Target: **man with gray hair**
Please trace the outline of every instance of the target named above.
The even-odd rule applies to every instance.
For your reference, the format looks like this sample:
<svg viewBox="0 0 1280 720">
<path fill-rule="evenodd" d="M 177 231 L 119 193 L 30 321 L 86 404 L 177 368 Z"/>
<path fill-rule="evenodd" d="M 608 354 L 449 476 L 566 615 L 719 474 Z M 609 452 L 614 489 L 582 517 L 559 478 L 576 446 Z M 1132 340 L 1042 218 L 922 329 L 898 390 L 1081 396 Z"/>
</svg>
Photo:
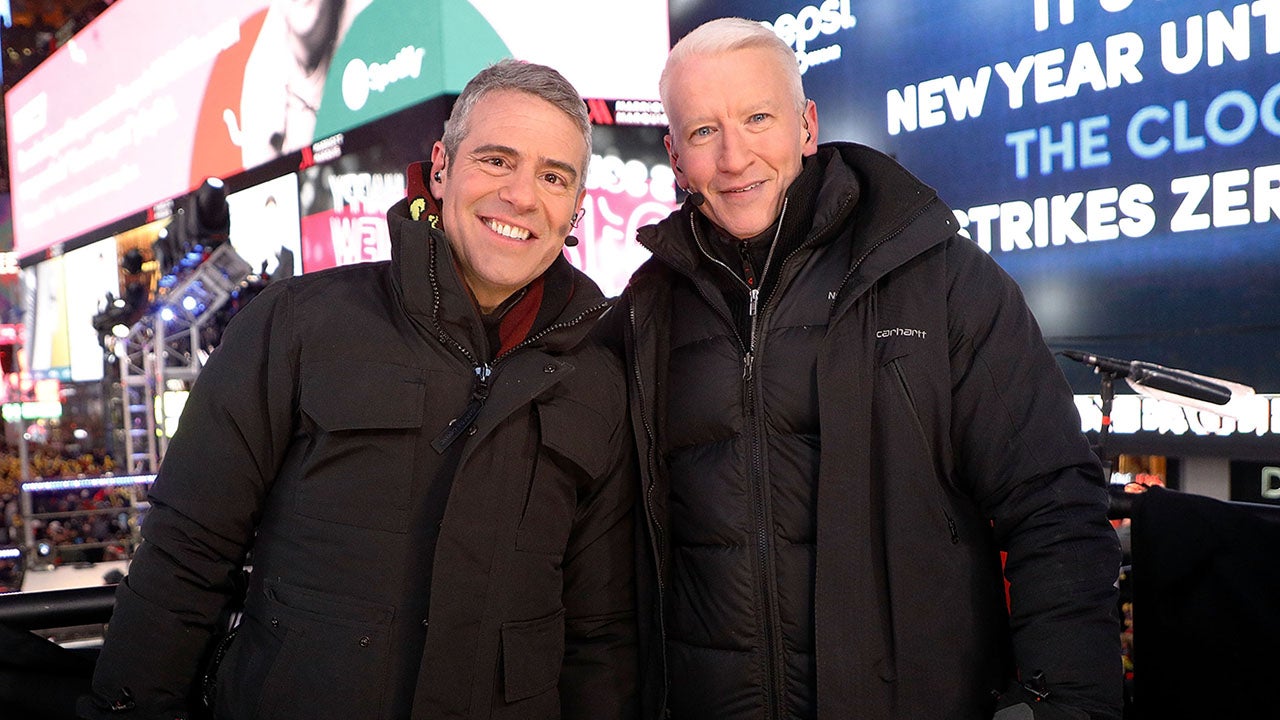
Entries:
<svg viewBox="0 0 1280 720">
<path fill-rule="evenodd" d="M 818 109 L 804 95 L 794 52 L 771 31 L 747 19 L 721 19 L 704 24 L 674 45 L 659 88 L 671 127 L 665 144 L 678 183 L 689 195 L 681 209 L 637 236 L 655 256 L 634 274 L 619 307 L 630 365 L 633 426 L 640 452 L 641 488 L 655 588 L 643 669 L 653 708 L 679 720 L 819 718 L 871 720 L 945 718 L 1119 718 L 1121 677 L 1115 583 L 1120 557 L 1099 465 L 1082 435 L 1070 392 L 1014 281 L 959 230 L 953 212 L 927 187 L 885 154 L 848 142 L 818 144 Z"/>
<path fill-rule="evenodd" d="M 408 197 L 388 211 L 392 260 L 328 270 L 272 284 L 237 314 L 192 391 L 150 496 L 143 543 L 123 582 L 89 697 L 79 705 L 84 718 L 176 718 L 208 706 L 217 718 L 379 719 L 422 718 L 617 718 L 633 716 L 636 675 L 634 597 L 634 451 L 626 428 L 624 379 L 617 356 L 583 339 L 608 304 L 595 284 L 568 264 L 562 253 L 583 200 L 591 137 L 584 103 L 564 77 L 544 66 L 505 60 L 481 72 L 464 88 L 430 161 L 410 168 Z M 219 637 L 220 617 L 243 601 L 243 618 L 231 633 Z M 240 573 L 250 552 L 247 587 Z"/>
</svg>

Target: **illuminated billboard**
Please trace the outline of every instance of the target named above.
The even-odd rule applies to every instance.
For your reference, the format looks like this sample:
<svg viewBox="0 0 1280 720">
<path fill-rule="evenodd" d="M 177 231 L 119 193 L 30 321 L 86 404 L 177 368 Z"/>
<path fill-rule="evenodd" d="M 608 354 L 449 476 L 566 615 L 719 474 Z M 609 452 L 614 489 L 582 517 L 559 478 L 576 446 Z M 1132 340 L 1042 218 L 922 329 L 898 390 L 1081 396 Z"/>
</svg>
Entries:
<svg viewBox="0 0 1280 720">
<path fill-rule="evenodd" d="M 34 378 L 81 382 L 101 380 L 103 376 L 103 351 L 93 324 L 93 317 L 105 308 L 108 294 L 119 297 L 117 244 L 114 238 L 107 238 L 22 269 L 22 280 L 24 295 L 24 343 L 27 354 L 26 366 Z"/>
<path fill-rule="evenodd" d="M 301 274 L 302 268 L 299 221 L 298 177 L 292 173 L 233 193 L 227 197 L 230 219 L 230 243 L 242 259 L 246 261 L 254 271 L 275 278 Z"/>
<path fill-rule="evenodd" d="M 577 246 L 565 249 L 569 260 L 593 279 L 608 296 L 621 294 L 634 270 L 649 257 L 649 252 L 636 241 L 636 231 L 641 227 L 661 220 L 677 208 L 674 177 L 662 144 L 664 128 L 637 126 L 598 126 L 593 127 L 593 153 L 586 184 L 587 196 L 583 203 L 584 214 L 574 235 L 582 240 Z"/>
<path fill-rule="evenodd" d="M 711 17 L 732 14 L 765 21 L 796 50 L 807 93 L 818 105 L 821 141 L 853 140 L 887 151 L 937 191 L 955 211 L 962 229 L 1018 280 L 1053 349 L 1079 348 L 1113 357 L 1151 361 L 1252 385 L 1261 392 L 1280 392 L 1280 119 L 1280 3 L 1207 0 L 992 0 L 943 3 L 926 0 L 788 0 L 717 2 L 672 3 L 673 40 Z M 1082 366 L 1066 363 L 1063 367 L 1078 392 L 1098 392 L 1098 381 Z"/>
<path fill-rule="evenodd" d="M 305 164 L 313 142 L 441 95 L 457 93 L 476 70 L 507 56 L 556 65 L 588 98 L 652 97 L 667 44 L 666 0 L 619 4 L 603 15 L 587 0 L 559 1 L 551 13 L 544 4 L 478 0 L 472 3 L 437 0 L 355 0 L 300 3 L 289 0 L 221 0 L 216 3 L 176 3 L 165 0 L 119 0 L 6 94 L 6 109 L 13 194 L 15 250 L 23 258 L 190 190 L 208 177 L 226 177 L 280 158 L 293 158 L 295 168 Z"/>
</svg>

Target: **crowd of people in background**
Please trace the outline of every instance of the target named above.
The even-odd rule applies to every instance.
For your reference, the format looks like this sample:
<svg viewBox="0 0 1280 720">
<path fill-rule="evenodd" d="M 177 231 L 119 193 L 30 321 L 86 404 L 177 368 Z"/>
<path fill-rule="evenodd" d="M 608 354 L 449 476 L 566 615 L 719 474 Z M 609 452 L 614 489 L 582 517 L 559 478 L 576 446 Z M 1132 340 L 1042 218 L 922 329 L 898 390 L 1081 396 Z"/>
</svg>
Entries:
<svg viewBox="0 0 1280 720">
<path fill-rule="evenodd" d="M 32 507 L 34 516 L 31 520 L 35 542 L 49 544 L 51 552 L 49 561 L 56 565 L 80 562 L 97 562 L 126 559 L 130 540 L 136 520 L 128 511 L 130 504 L 130 490 L 126 488 L 97 488 L 59 494 L 44 494 L 33 496 Z M 39 516 L 45 514 L 55 514 L 54 518 L 44 519 Z"/>
<path fill-rule="evenodd" d="M 31 479 L 46 479 L 100 476 L 115 471 L 115 464 L 110 456 L 100 451 L 73 453 L 42 446 L 31 446 L 28 453 L 29 470 Z M 21 461 L 18 452 L 11 448 L 0 450 L 0 495 L 17 495 L 22 479 Z"/>
<path fill-rule="evenodd" d="M 129 511 L 132 490 L 127 487 L 96 488 L 32 494 L 31 518 L 23 517 L 20 495 L 23 476 L 19 454 L 9 449 L 0 452 L 0 548 L 23 548 L 27 540 L 24 523 L 30 523 L 33 543 L 48 550 L 42 559 L 53 565 L 127 559 L 138 518 Z M 33 446 L 28 453 L 29 477 L 31 481 L 101 476 L 116 470 L 112 457 L 102 453 L 71 454 L 43 446 Z M 21 585 L 23 558 L 0 558 L 0 593 L 17 591 Z M 39 517 L 48 513 L 54 517 Z"/>
</svg>

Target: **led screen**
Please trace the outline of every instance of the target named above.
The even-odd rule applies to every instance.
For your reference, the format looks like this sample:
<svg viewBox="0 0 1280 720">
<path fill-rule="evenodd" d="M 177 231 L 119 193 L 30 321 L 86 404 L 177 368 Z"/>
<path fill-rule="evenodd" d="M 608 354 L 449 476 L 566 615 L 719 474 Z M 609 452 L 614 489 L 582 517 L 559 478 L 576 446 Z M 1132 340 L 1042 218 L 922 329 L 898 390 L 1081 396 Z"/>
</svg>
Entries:
<svg viewBox="0 0 1280 720">
<path fill-rule="evenodd" d="M 302 262 L 299 222 L 298 182 L 296 174 L 289 174 L 228 195 L 227 199 L 230 215 L 230 243 L 255 272 L 264 273 L 274 278 L 302 274 Z"/>
<path fill-rule="evenodd" d="M 391 247 L 385 216 L 386 210 L 405 196 L 405 169 L 409 162 L 399 157 L 388 158 L 386 153 L 375 148 L 364 152 L 349 154 L 327 164 L 310 168 L 300 173 L 302 245 L 302 265 L 306 273 L 349 264 L 391 259 Z"/>
<path fill-rule="evenodd" d="M 5 95 L 17 253 L 23 257 L 184 193 L 210 176 L 224 178 L 280 159 L 283 170 L 305 164 L 312 143 L 444 94 L 456 94 L 474 73 L 497 59 L 511 56 L 557 66 L 589 98 L 654 98 L 657 75 L 667 47 L 666 0 L 621 3 L 602 16 L 588 0 L 555 3 L 554 12 L 542 3 L 477 0 L 473 3 L 438 0 L 316 0 L 223 0 L 196 4 L 154 0 L 119 0 Z"/>
<path fill-rule="evenodd" d="M 57 256 L 22 269 L 24 304 L 24 347 L 27 354 L 27 367 L 33 378 L 69 380 L 71 362 L 69 337 L 67 323 L 66 290 L 62 256 Z"/>
<path fill-rule="evenodd" d="M 113 300 L 119 297 L 117 244 L 114 238 L 108 238 L 68 252 L 62 256 L 65 278 L 65 288 L 70 379 L 77 382 L 95 381 L 103 378 L 103 349 L 93 322 L 93 317 L 106 308 L 109 294 Z"/>
<path fill-rule="evenodd" d="M 574 234 L 582 242 L 566 251 L 570 261 L 598 283 L 607 296 L 620 294 L 633 271 L 649 256 L 649 252 L 635 241 L 636 231 L 641 227 L 661 220 L 677 208 L 674 177 L 662 144 L 664 128 L 633 126 L 595 126 L 593 130 L 593 155 L 588 173 L 583 218 Z"/>
<path fill-rule="evenodd" d="M 1077 348 L 1124 359 L 1140 359 L 1234 380 L 1268 393 L 1280 391 L 1280 223 L 1280 4 L 1200 0 L 974 0 L 960 2 L 854 0 L 673 3 L 673 40 L 710 17 L 732 13 L 767 22 L 796 49 L 808 96 L 817 101 L 821 140 L 855 140 L 887 151 L 927 182 L 954 208 L 965 231 L 1020 283 L 1053 348 Z M 1098 393 L 1098 380 L 1082 367 L 1063 365 L 1078 393 Z"/>
<path fill-rule="evenodd" d="M 92 318 L 106 307 L 108 292 L 114 298 L 119 296 L 117 246 L 114 238 L 108 238 L 42 261 L 22 269 L 25 344 L 29 370 L 34 378 L 81 382 L 96 381 L 103 378 L 103 352 Z"/>
</svg>

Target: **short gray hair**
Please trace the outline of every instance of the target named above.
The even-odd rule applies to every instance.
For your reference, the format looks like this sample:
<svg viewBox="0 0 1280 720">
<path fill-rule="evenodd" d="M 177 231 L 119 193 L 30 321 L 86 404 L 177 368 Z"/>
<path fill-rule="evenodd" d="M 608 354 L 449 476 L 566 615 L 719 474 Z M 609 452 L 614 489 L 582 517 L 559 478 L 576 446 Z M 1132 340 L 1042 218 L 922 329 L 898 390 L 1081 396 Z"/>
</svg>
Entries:
<svg viewBox="0 0 1280 720">
<path fill-rule="evenodd" d="M 510 59 L 504 59 L 482 70 L 468 82 L 454 104 L 449 119 L 445 122 L 442 141 L 449 163 L 453 162 L 460 144 L 470 131 L 470 116 L 480 99 L 492 92 L 506 90 L 522 92 L 544 100 L 559 109 L 572 120 L 582 134 L 586 150 L 579 185 L 579 189 L 586 183 L 586 171 L 592 152 L 592 136 L 590 120 L 585 103 L 574 86 L 557 71 L 547 66 Z"/>
<path fill-rule="evenodd" d="M 687 34 L 671 49 L 659 81 L 659 94 L 665 108 L 669 103 L 669 85 L 674 68 L 687 59 L 693 57 L 718 55 L 737 50 L 759 48 L 772 53 L 784 75 L 798 110 L 804 112 L 806 101 L 798 62 L 794 51 L 773 31 L 759 22 L 739 17 L 717 18 L 704 23 Z"/>
</svg>

